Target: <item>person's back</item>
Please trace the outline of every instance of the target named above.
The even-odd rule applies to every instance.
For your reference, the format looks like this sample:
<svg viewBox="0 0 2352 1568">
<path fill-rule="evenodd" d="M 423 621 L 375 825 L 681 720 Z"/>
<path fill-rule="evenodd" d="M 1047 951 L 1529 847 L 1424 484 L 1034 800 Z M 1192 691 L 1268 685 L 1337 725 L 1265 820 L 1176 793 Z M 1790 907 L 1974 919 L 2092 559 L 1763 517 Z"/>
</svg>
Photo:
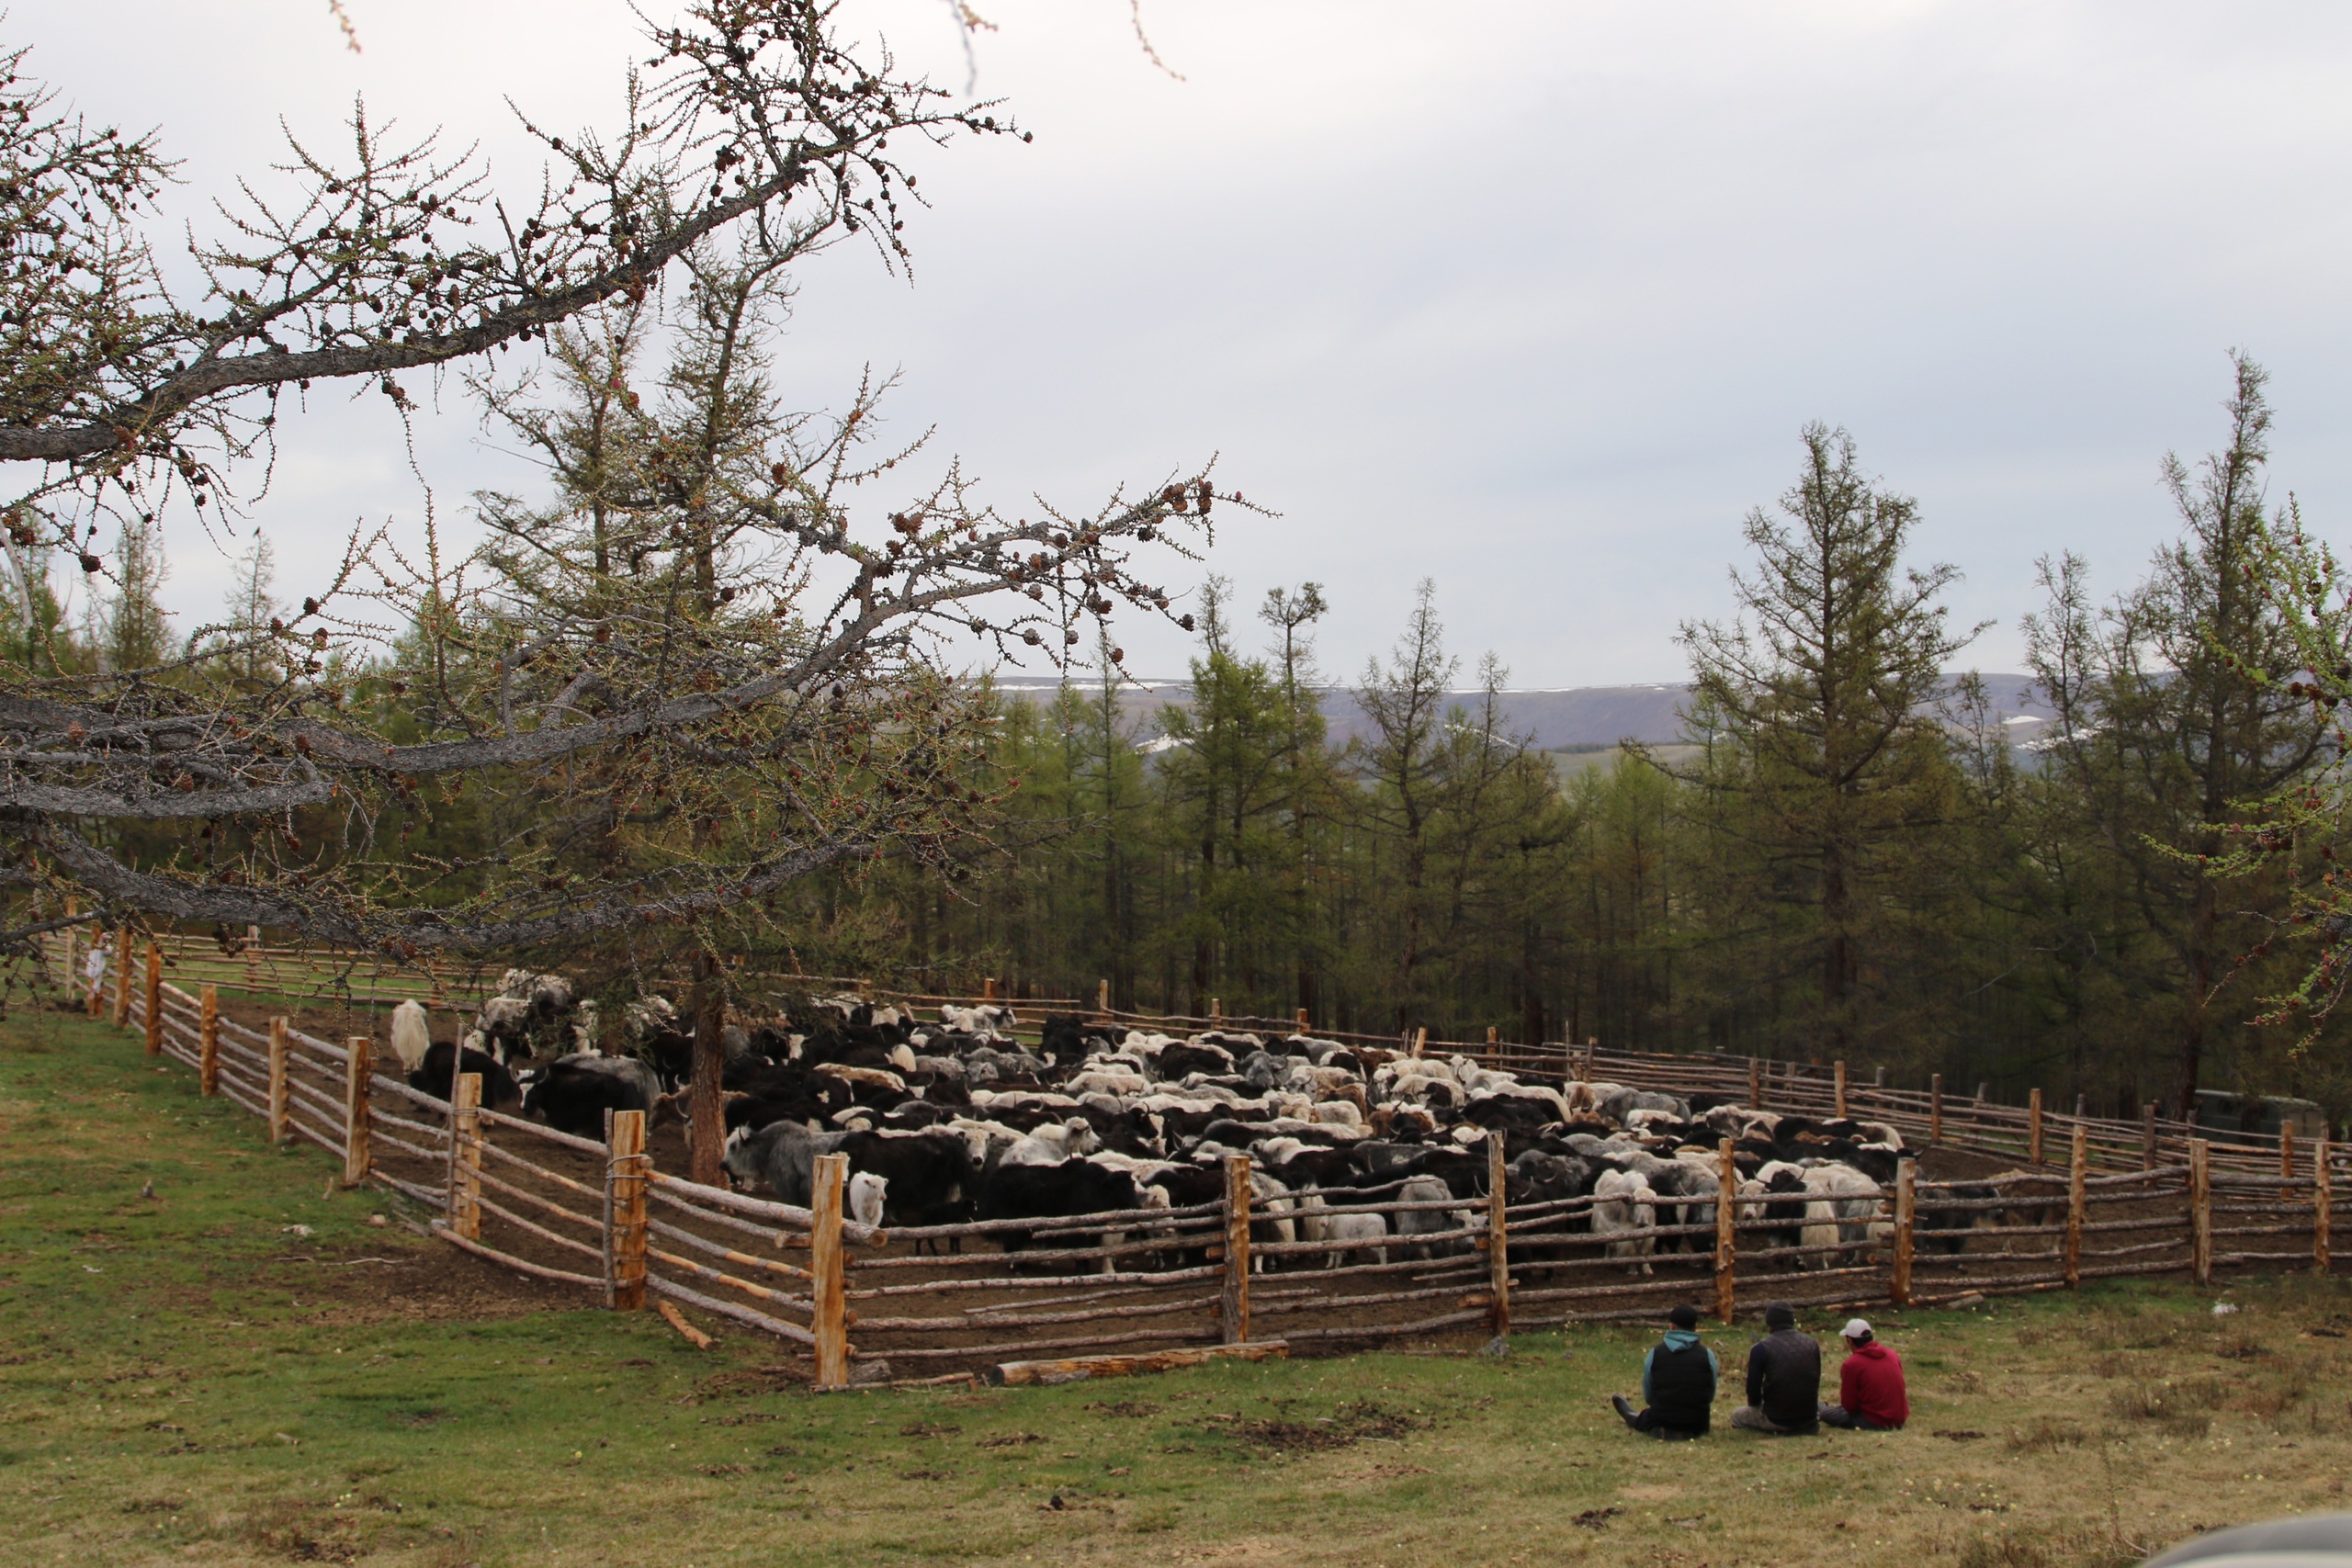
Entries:
<svg viewBox="0 0 2352 1568">
<path fill-rule="evenodd" d="M 1682 1303 L 1669 1313 L 1670 1328 L 1644 1359 L 1641 1391 L 1646 1408 L 1637 1412 L 1623 1395 L 1611 1395 L 1611 1405 L 1632 1429 L 1663 1439 L 1688 1439 L 1708 1433 L 1719 1371 L 1715 1354 L 1702 1344 L 1696 1331 L 1696 1309 Z"/>
<path fill-rule="evenodd" d="M 1733 1424 L 1741 1428 L 1772 1433 L 1808 1435 L 1818 1431 L 1820 1353 L 1817 1342 L 1796 1329 L 1793 1310 L 1787 1303 L 1775 1302 L 1767 1308 L 1768 1335 L 1751 1348 L 1747 1370 L 1747 1405 L 1734 1414 Z"/>
<path fill-rule="evenodd" d="M 1902 1363 L 1894 1351 L 1876 1341 L 1868 1323 L 1858 1317 L 1849 1322 L 1842 1333 L 1849 1353 L 1840 1369 L 1840 1398 L 1838 1404 L 1822 1406 L 1819 1418 L 1833 1425 L 1875 1430 L 1898 1430 L 1908 1419 L 1907 1395 Z"/>
<path fill-rule="evenodd" d="M 1699 1436 L 1709 1432 L 1717 1377 L 1714 1354 L 1704 1347 L 1695 1332 L 1671 1328 L 1646 1356 L 1644 1371 L 1644 1396 L 1660 1426 Z"/>
</svg>

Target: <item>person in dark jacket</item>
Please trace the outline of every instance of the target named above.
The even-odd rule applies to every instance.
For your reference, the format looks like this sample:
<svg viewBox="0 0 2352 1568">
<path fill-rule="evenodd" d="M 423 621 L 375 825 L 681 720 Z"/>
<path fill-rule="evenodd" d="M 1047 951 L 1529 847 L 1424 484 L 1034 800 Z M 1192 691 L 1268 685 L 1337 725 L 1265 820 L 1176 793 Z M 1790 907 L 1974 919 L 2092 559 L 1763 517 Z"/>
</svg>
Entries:
<svg viewBox="0 0 2352 1568">
<path fill-rule="evenodd" d="M 1767 1336 L 1752 1347 L 1747 1365 L 1746 1392 L 1747 1404 L 1733 1413 L 1731 1423 L 1735 1427 L 1777 1435 L 1814 1435 L 1819 1430 L 1820 1349 L 1815 1339 L 1796 1330 L 1794 1310 L 1787 1302 L 1773 1302 L 1766 1309 Z"/>
<path fill-rule="evenodd" d="M 1699 1316 L 1692 1305 L 1677 1305 L 1669 1314 L 1670 1328 L 1645 1358 L 1642 1373 L 1642 1396 L 1645 1407 L 1638 1412 L 1623 1395 L 1611 1395 L 1612 1406 L 1631 1428 L 1664 1440 L 1688 1440 L 1708 1433 L 1720 1366 L 1713 1351 L 1703 1346 L 1695 1331 Z"/>
<path fill-rule="evenodd" d="M 1821 1406 L 1817 1416 L 1823 1424 L 1850 1429 L 1886 1431 L 1900 1429 L 1907 1421 L 1908 1410 L 1905 1377 L 1900 1359 L 1893 1350 L 1877 1342 L 1868 1323 L 1858 1318 L 1849 1321 L 1840 1332 L 1849 1354 L 1841 1366 L 1840 1402 Z"/>
</svg>

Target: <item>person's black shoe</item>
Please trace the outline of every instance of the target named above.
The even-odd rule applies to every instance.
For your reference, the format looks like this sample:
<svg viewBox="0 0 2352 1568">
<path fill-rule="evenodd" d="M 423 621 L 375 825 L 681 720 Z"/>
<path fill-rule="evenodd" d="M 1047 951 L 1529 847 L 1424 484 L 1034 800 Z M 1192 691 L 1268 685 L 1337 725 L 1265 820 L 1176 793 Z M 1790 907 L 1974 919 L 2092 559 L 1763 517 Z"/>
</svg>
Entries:
<svg viewBox="0 0 2352 1568">
<path fill-rule="evenodd" d="M 1611 1395 L 1611 1402 L 1616 1412 L 1629 1427 L 1636 1427 L 1637 1416 L 1632 1403 L 1623 1395 Z"/>
</svg>

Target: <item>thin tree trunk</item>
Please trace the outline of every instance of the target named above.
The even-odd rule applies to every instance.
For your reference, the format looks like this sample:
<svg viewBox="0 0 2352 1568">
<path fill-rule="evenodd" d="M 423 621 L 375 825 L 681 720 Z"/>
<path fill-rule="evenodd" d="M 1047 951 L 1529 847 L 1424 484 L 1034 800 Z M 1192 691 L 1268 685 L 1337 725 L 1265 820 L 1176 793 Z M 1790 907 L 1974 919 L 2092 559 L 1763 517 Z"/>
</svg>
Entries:
<svg viewBox="0 0 2352 1568">
<path fill-rule="evenodd" d="M 690 1105 L 692 1143 L 691 1180 L 707 1185 L 720 1186 L 725 1133 L 721 1078 L 724 1062 L 723 1031 L 725 1019 L 724 988 L 716 955 L 704 952 L 696 955 L 692 1088 Z"/>
</svg>

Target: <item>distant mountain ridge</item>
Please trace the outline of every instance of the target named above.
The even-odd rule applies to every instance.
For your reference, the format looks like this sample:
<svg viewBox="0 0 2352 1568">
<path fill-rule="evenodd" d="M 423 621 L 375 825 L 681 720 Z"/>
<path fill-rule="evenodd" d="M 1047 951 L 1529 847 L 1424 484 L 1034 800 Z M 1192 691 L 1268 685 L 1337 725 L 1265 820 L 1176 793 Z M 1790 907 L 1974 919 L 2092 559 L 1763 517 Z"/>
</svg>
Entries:
<svg viewBox="0 0 2352 1568">
<path fill-rule="evenodd" d="M 1682 738 L 1679 709 L 1688 699 L 1687 683 L 1647 683 L 1548 689 L 1510 689 L 1501 694 L 1509 728 L 1532 734 L 1536 747 L 1546 750 L 1606 747 L 1626 739 L 1668 745 Z M 2009 723 L 2015 740 L 2031 739 L 2049 712 L 2028 675 L 1988 672 L 1982 676 L 1996 719 Z M 1184 681 L 1154 681 L 1128 687 L 1121 694 L 1123 711 L 1148 735 L 1162 705 L 1187 704 L 1191 686 Z M 1366 734 L 1371 728 L 1351 688 L 1324 688 L 1319 696 L 1332 739 L 1341 741 Z M 1052 677 L 1000 676 L 997 684 L 1009 691 L 1045 694 L 1061 684 Z M 1451 693 L 1453 701 L 1468 705 L 1480 697 L 1475 690 Z"/>
</svg>

